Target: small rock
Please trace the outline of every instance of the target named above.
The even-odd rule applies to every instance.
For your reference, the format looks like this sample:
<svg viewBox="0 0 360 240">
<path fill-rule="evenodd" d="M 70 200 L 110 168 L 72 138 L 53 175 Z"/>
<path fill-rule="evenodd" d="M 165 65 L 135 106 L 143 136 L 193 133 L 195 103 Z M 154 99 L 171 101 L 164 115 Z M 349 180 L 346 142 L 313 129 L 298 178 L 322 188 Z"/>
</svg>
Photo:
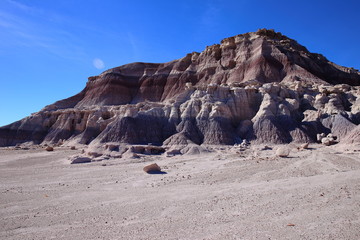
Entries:
<svg viewBox="0 0 360 240">
<path fill-rule="evenodd" d="M 161 168 L 155 163 L 153 164 L 151 164 L 144 167 L 143 170 L 147 173 L 151 174 L 152 173 L 159 173 L 161 172 Z"/>
<path fill-rule="evenodd" d="M 326 137 L 325 133 L 320 133 L 322 134 L 317 134 L 317 141 L 319 142 L 323 141 L 321 140 Z"/>
<path fill-rule="evenodd" d="M 322 134 L 317 134 L 316 137 L 317 137 L 317 141 L 320 142 L 322 138 L 321 135 Z"/>
<path fill-rule="evenodd" d="M 104 154 L 97 152 L 94 151 L 91 151 L 87 152 L 88 155 L 95 158 L 102 156 Z"/>
<path fill-rule="evenodd" d="M 181 153 L 180 149 L 172 149 L 174 150 L 167 151 L 167 156 L 181 155 Z"/>
<path fill-rule="evenodd" d="M 289 153 L 290 153 L 290 149 L 287 147 L 279 147 L 276 151 L 276 156 L 281 157 L 288 157 Z"/>
<path fill-rule="evenodd" d="M 106 144 L 105 149 L 108 149 L 110 151 L 119 151 L 119 145 L 111 144 Z"/>
<path fill-rule="evenodd" d="M 50 146 L 48 146 L 44 149 L 47 151 L 54 151 L 54 148 Z"/>
<path fill-rule="evenodd" d="M 82 156 L 74 156 L 70 158 L 71 164 L 87 163 L 91 162 L 91 158 Z"/>
<path fill-rule="evenodd" d="M 240 147 L 245 148 L 249 146 L 250 144 L 245 138 L 240 145 Z"/>
<path fill-rule="evenodd" d="M 300 149 L 308 149 L 309 145 L 309 143 L 305 143 L 300 145 Z"/>
<path fill-rule="evenodd" d="M 156 146 L 149 145 L 145 147 L 145 152 L 143 153 L 147 154 L 154 155 L 152 154 L 156 155 L 164 153 L 166 151 L 165 148 Z"/>
<path fill-rule="evenodd" d="M 70 149 L 72 150 L 76 150 L 76 147 L 75 146 L 71 146 Z"/>
<path fill-rule="evenodd" d="M 143 154 L 145 151 L 145 147 L 141 146 L 131 146 L 129 150 L 129 151 L 134 153 Z"/>
<path fill-rule="evenodd" d="M 335 136 L 331 133 L 330 133 L 325 137 L 329 138 L 333 138 Z"/>
<path fill-rule="evenodd" d="M 261 150 L 272 150 L 272 148 L 268 146 L 265 145 L 262 149 L 261 147 Z"/>
<path fill-rule="evenodd" d="M 321 139 L 321 143 L 326 146 L 330 146 L 331 144 L 331 139 L 326 137 Z"/>
</svg>

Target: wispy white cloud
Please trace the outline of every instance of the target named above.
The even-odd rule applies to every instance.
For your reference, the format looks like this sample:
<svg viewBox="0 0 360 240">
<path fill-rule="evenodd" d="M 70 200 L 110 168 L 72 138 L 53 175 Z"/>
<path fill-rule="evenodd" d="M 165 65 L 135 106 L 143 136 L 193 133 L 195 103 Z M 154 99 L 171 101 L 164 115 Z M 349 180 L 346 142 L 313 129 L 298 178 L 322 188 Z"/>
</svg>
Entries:
<svg viewBox="0 0 360 240">
<path fill-rule="evenodd" d="M 132 57 L 135 61 L 136 60 L 139 58 L 139 49 L 136 38 L 135 37 L 132 33 L 128 32 L 127 34 L 127 38 L 130 45 L 132 49 Z"/>
<path fill-rule="evenodd" d="M 96 58 L 94 59 L 93 60 L 93 66 L 98 69 L 103 69 L 105 68 L 105 64 L 104 64 L 103 60 L 99 59 L 100 58 Z"/>
<path fill-rule="evenodd" d="M 73 59 L 84 58 L 84 51 L 81 46 L 81 40 L 65 29 L 68 26 L 49 21 L 52 14 L 41 9 L 33 7 L 11 0 L 6 0 L 7 6 L 7 11 L 0 10 L 0 37 L 2 40 L 2 47 L 17 46 L 38 48 L 62 58 Z M 66 19 L 65 16 L 60 18 Z M 60 15 L 57 16 L 58 20 Z"/>
<path fill-rule="evenodd" d="M 98 25 L 95 21 L 90 24 L 86 19 L 78 17 L 74 15 L 68 16 L 64 13 L 47 9 L 42 9 L 33 5 L 20 3 L 15 0 L 0 0 L 0 37 L 1 41 L 0 48 L 0 53 L 4 53 L 9 52 L 9 49 L 31 48 L 31 52 L 39 52 L 52 55 L 72 61 L 79 61 L 84 64 L 89 63 L 91 64 L 94 56 L 105 55 L 107 50 L 110 55 L 107 43 L 122 46 L 128 46 L 128 49 L 122 48 L 112 50 L 128 54 L 134 61 L 138 61 L 141 56 L 140 43 L 139 39 L 132 33 L 120 32 L 115 29 L 110 29 L 100 23 Z M 111 65 L 110 60 L 107 64 Z"/>
<path fill-rule="evenodd" d="M 18 2 L 13 0 L 6 0 L 6 2 L 19 9 L 25 11 L 34 13 L 39 12 L 39 9 L 32 7 L 29 6 Z"/>
</svg>

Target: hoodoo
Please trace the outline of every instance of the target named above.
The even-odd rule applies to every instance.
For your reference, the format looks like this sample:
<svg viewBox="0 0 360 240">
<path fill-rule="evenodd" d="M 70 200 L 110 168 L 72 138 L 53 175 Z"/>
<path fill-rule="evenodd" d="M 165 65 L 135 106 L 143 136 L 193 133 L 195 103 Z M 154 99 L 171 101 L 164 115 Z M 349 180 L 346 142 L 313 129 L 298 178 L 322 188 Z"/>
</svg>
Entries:
<svg viewBox="0 0 360 240">
<path fill-rule="evenodd" d="M 165 63 L 133 63 L 107 70 L 97 76 L 89 77 L 86 87 L 78 94 L 45 107 L 40 111 L 12 124 L 0 128 L 0 146 L 8 146 L 30 141 L 36 144 L 72 141 L 81 144 L 113 142 L 135 144 L 182 145 L 193 144 L 234 144 L 246 140 L 259 143 L 270 142 L 274 143 L 305 142 L 316 141 L 316 133 L 335 133 L 339 139 L 353 139 L 360 123 L 360 74 L 358 70 L 337 65 L 329 61 L 322 55 L 309 52 L 306 48 L 295 41 L 273 30 L 261 29 L 256 32 L 243 34 L 224 39 L 221 43 L 206 47 L 201 53 L 193 52 L 180 59 Z"/>
</svg>

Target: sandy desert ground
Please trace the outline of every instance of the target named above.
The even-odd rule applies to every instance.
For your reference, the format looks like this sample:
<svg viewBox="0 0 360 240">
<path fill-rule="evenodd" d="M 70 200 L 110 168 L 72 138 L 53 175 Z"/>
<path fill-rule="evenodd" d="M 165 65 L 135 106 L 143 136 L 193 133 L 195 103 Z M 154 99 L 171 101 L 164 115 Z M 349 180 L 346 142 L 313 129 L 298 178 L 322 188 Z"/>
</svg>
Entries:
<svg viewBox="0 0 360 240">
<path fill-rule="evenodd" d="M 309 150 L 298 151 L 295 147 L 288 158 L 275 157 L 275 145 L 272 150 L 259 150 L 261 146 L 256 146 L 240 153 L 237 148 L 228 146 L 218 147 L 215 152 L 198 155 L 187 155 L 170 157 L 162 156 L 144 156 L 139 159 L 114 159 L 104 162 L 96 162 L 70 165 L 67 157 L 78 152 L 67 148 L 56 148 L 54 152 L 47 152 L 42 149 L 16 150 L 12 148 L 1 148 L 0 156 L 0 239 L 312 239 L 360 239 L 360 146 L 349 146 L 341 147 L 336 145 L 328 147 L 313 144 Z M 168 174 L 159 174 L 149 175 L 142 171 L 143 167 L 155 161 Z"/>
</svg>

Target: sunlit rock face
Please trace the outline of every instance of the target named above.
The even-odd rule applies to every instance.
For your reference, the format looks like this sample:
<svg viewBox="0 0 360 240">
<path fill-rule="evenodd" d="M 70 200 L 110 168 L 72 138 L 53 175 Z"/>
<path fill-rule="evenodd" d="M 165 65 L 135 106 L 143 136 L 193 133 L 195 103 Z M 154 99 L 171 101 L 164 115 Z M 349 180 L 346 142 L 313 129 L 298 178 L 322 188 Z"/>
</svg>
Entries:
<svg viewBox="0 0 360 240">
<path fill-rule="evenodd" d="M 182 145 L 191 144 L 234 144 L 246 139 L 255 143 L 268 143 L 308 142 L 315 141 L 317 133 L 333 133 L 344 139 L 360 123 L 360 73 L 355 69 L 338 66 L 319 54 L 312 53 L 292 39 L 271 30 L 262 29 L 254 33 L 248 33 L 224 39 L 221 43 L 206 47 L 202 53 L 193 52 L 180 59 L 165 63 L 133 63 L 110 69 L 97 76 L 89 77 L 86 87 L 77 95 L 57 102 L 28 117 L 0 129 L 0 146 L 6 146 L 24 142 L 32 141 L 36 144 L 69 141 L 84 144 L 114 142 L 134 144 Z"/>
</svg>

